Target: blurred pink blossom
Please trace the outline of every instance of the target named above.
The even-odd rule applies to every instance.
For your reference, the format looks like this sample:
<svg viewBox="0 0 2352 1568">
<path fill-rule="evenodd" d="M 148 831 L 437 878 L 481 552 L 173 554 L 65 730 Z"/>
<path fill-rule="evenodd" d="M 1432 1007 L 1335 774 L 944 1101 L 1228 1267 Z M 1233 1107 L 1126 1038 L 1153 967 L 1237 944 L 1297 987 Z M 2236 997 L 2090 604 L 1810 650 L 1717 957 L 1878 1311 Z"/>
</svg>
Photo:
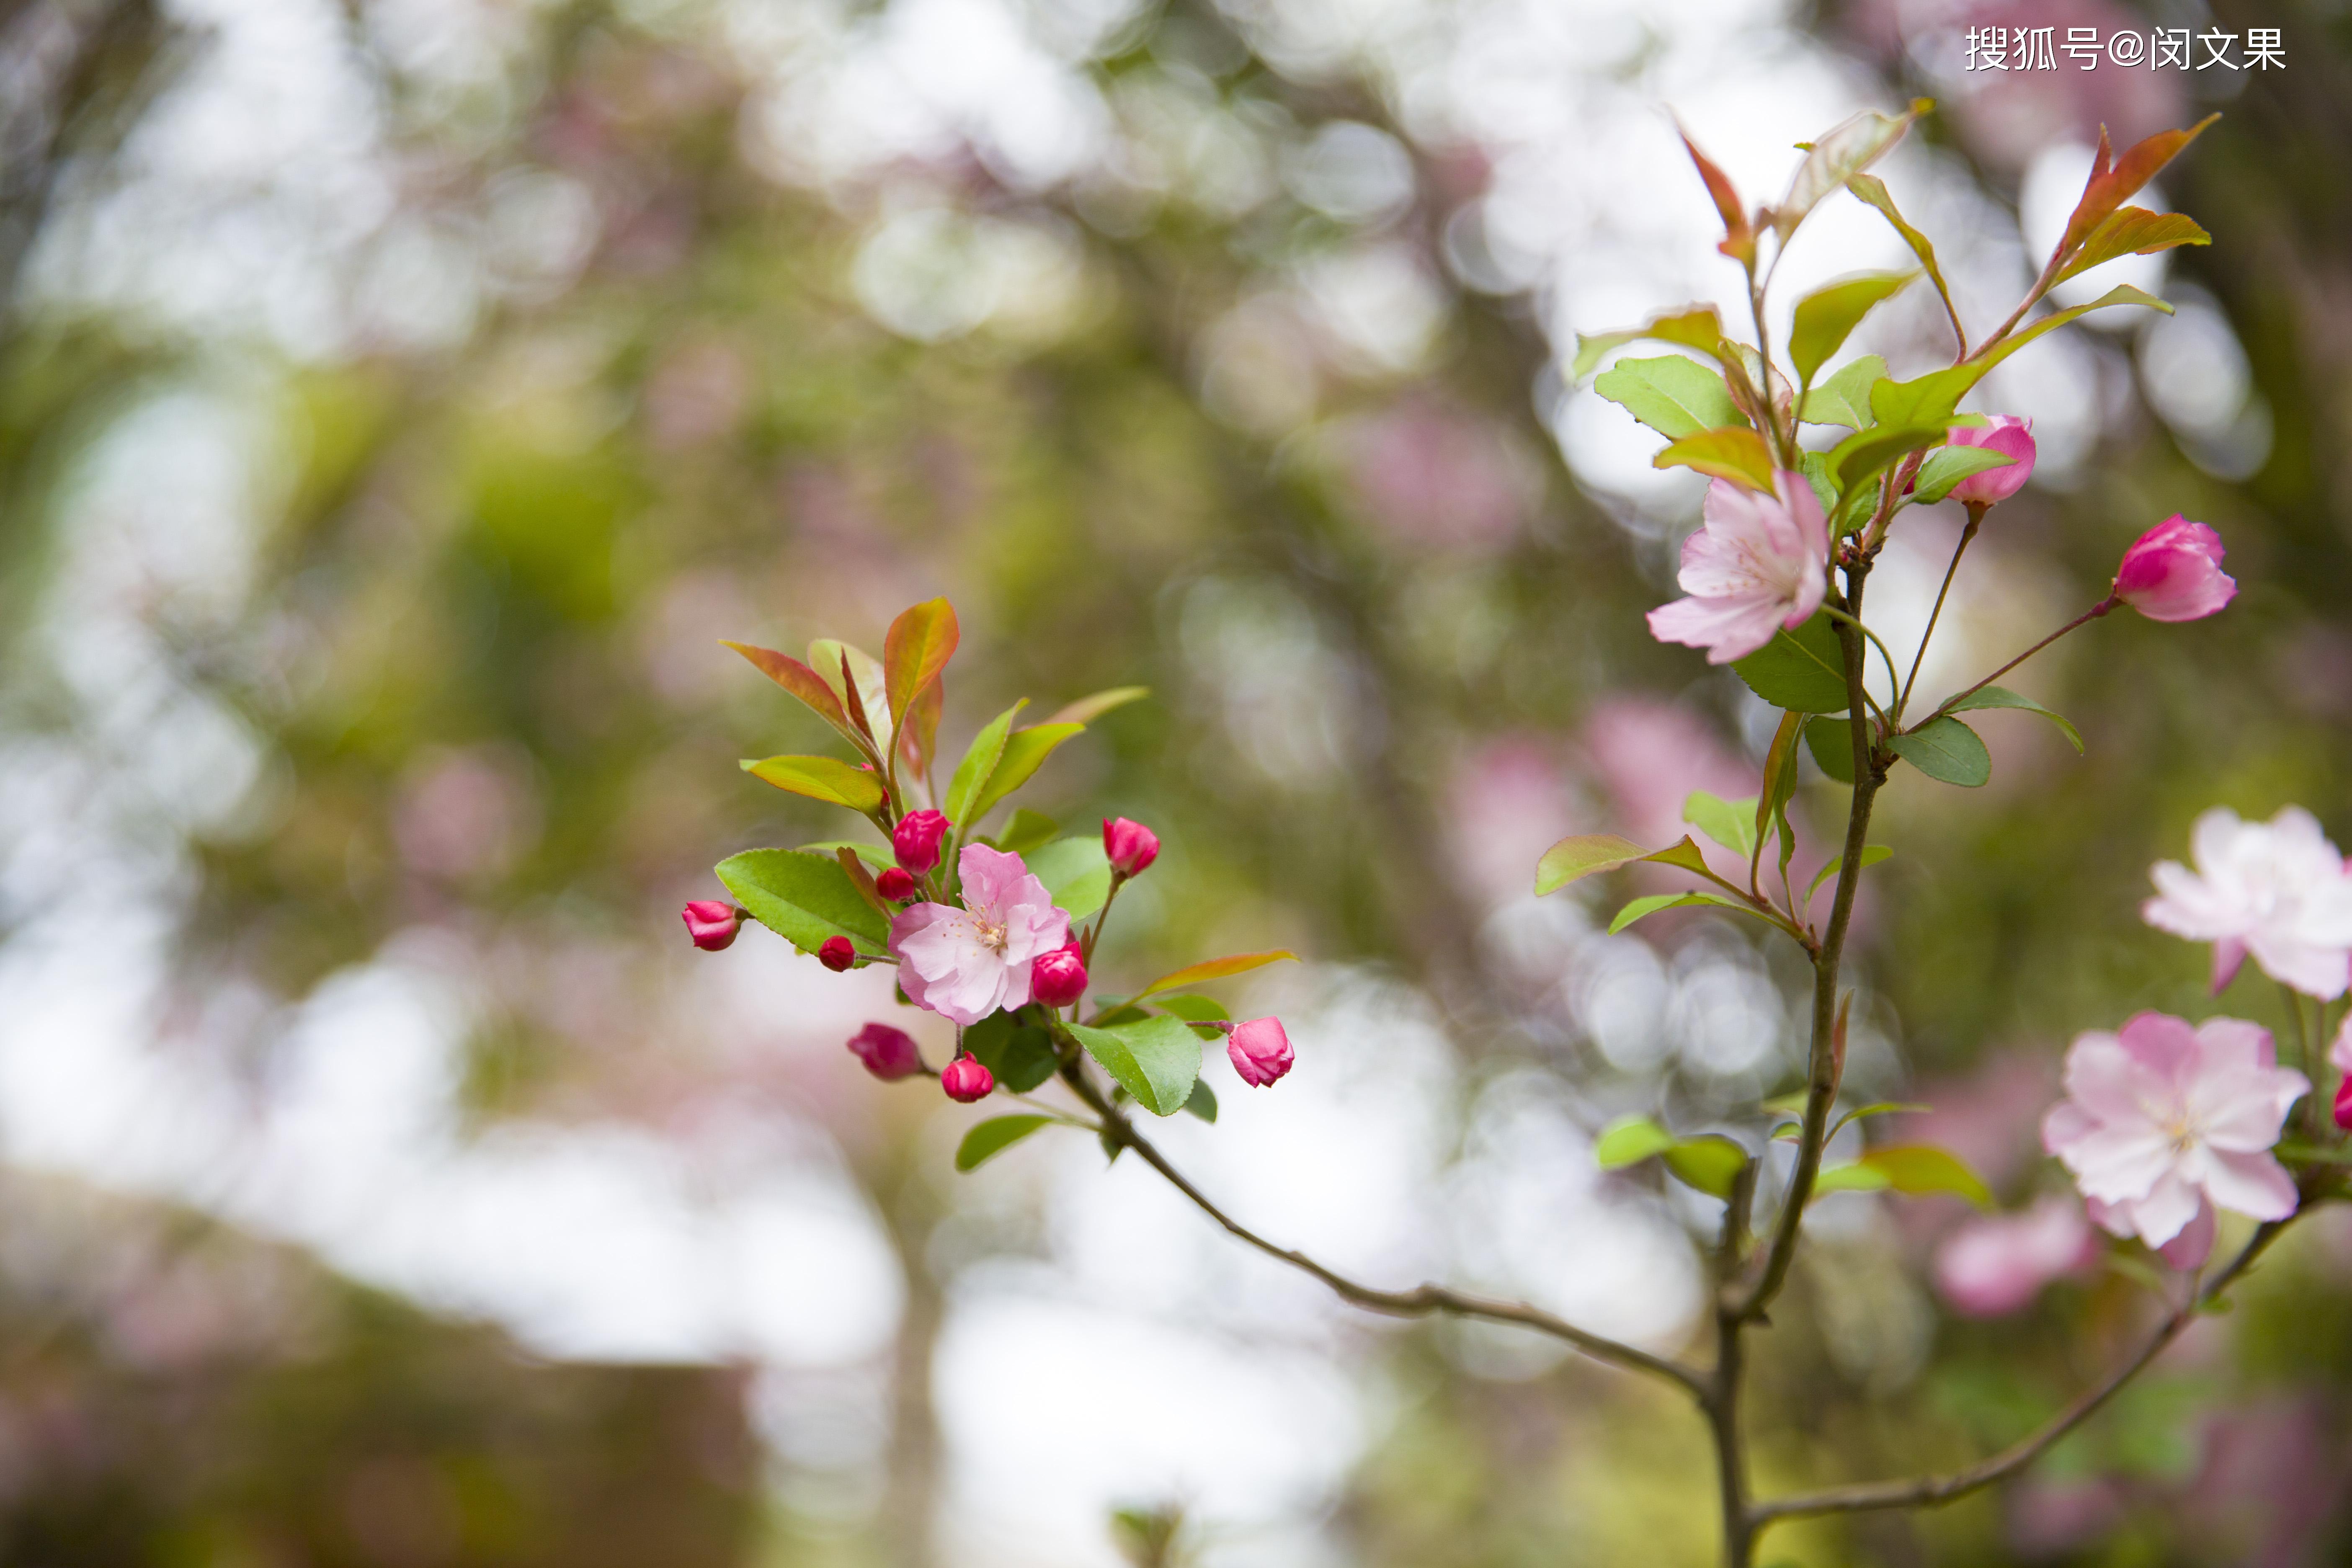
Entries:
<svg viewBox="0 0 2352 1568">
<path fill-rule="evenodd" d="M 2099 1254 L 2095 1234 L 2079 1203 L 2070 1195 L 2050 1194 L 2022 1213 L 1969 1218 L 1938 1247 L 1933 1270 L 1938 1290 L 1958 1311 L 1975 1318 L 2002 1316 L 2026 1308 L 2047 1284 L 2090 1265 Z"/>
<path fill-rule="evenodd" d="M 1576 829 L 1576 819 L 1554 748 L 1535 736 L 1501 737 L 1473 748 L 1455 768 L 1447 798 L 1451 860 L 1465 889 L 1490 905 L 1528 895 L 1536 863 L 1549 846 Z"/>
<path fill-rule="evenodd" d="M 1707 648 L 1710 664 L 1730 663 L 1763 647 L 1780 628 L 1794 630 L 1812 616 L 1824 597 L 1827 544 L 1825 519 L 1810 484 L 1801 475 L 1783 470 L 1777 475 L 1778 496 L 1764 495 L 1717 479 L 1705 498 L 1703 528 L 1684 542 L 1678 582 L 1687 596 L 1649 612 L 1648 624 L 1657 640 Z"/>
<path fill-rule="evenodd" d="M 2212 986 L 2218 994 L 2250 953 L 2267 975 L 2304 994 L 2331 1000 L 2344 994 L 2352 977 L 2352 871 L 2311 813 L 2292 805 L 2280 810 L 2268 824 L 2245 822 L 2225 806 L 2201 813 L 2192 829 L 2193 872 L 2177 862 L 2159 862 L 2150 872 L 2158 895 L 2141 907 L 2146 923 L 2180 937 L 2215 942 Z"/>
<path fill-rule="evenodd" d="M 2096 1222 L 2117 1236 L 2137 1236 L 2153 1248 L 2182 1237 L 2182 1248 L 2166 1253 L 2176 1267 L 2193 1267 L 2210 1247 L 2215 1205 L 2265 1220 L 2284 1218 L 2298 1206 L 2294 1183 L 2272 1154 L 2290 1107 L 2311 1087 L 2302 1073 L 2277 1068 L 2270 1032 L 2244 1020 L 2214 1017 L 2196 1026 L 2166 1015 L 2143 1011 L 2116 1034 L 2088 1032 L 2077 1037 L 2066 1058 L 2066 1098 L 2043 1119 L 2044 1145 L 2074 1173 Z"/>
<path fill-rule="evenodd" d="M 1541 490 L 1540 469 L 1505 431 L 1471 415 L 1416 396 L 1351 426 L 1344 438 L 1354 488 L 1372 519 L 1395 536 L 1416 542 L 1483 551 L 1499 550 L 1513 542 Z"/>
<path fill-rule="evenodd" d="M 1684 834 L 1683 807 L 1691 792 L 1703 790 L 1730 801 L 1754 795 L 1760 787 L 1760 770 L 1731 752 L 1698 715 L 1678 705 L 1635 698 L 1606 700 L 1592 710 L 1580 736 L 1597 777 L 1612 797 L 1621 831 L 1643 845 L 1665 846 Z"/>
<path fill-rule="evenodd" d="M 393 834 L 404 860 L 415 872 L 449 881 L 494 877 L 505 871 L 538 838 L 539 815 L 530 759 L 516 746 L 494 743 L 457 750 L 433 747 L 421 752 L 404 780 L 393 813 Z"/>
</svg>

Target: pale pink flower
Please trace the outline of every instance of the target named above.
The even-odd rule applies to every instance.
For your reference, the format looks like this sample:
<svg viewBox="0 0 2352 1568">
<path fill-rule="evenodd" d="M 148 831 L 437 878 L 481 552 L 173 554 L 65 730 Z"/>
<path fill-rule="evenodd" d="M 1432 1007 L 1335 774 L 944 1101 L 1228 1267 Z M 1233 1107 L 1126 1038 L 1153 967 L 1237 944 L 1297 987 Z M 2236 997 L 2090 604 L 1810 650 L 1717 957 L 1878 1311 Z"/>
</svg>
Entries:
<svg viewBox="0 0 2352 1568">
<path fill-rule="evenodd" d="M 2213 1208 L 2224 1208 L 2266 1221 L 2294 1214 L 2299 1198 L 2292 1179 L 2272 1153 L 2289 1110 L 2311 1087 L 2301 1072 L 2277 1068 L 2270 1032 L 2248 1021 L 2215 1017 L 2197 1026 L 2169 1016 L 2143 1011 L 2116 1033 L 2088 1032 L 2077 1037 L 2067 1056 L 2063 1080 L 2069 1097 L 2047 1112 L 2042 1128 L 2044 1146 L 2072 1172 L 2095 1221 L 2115 1235 L 2139 1237 L 2179 1267 L 2193 1266 L 2210 1247 Z"/>
<path fill-rule="evenodd" d="M 2149 618 L 2163 622 L 2183 622 L 2207 617 L 2225 607 L 2237 592 L 2237 584 L 2220 568 L 2225 553 L 2217 532 L 2206 524 L 2190 521 L 2178 514 L 2147 531 L 2126 551 L 2113 583 L 2113 596 Z"/>
<path fill-rule="evenodd" d="M 1985 426 L 1955 427 L 1948 432 L 1949 447 L 1976 447 L 1998 452 L 2012 459 L 2008 466 L 1991 468 L 1969 476 L 1949 492 L 1952 500 L 1986 507 L 2009 499 L 2025 485 L 2032 471 L 2038 449 L 2031 432 L 2032 418 L 1996 414 Z"/>
<path fill-rule="evenodd" d="M 2080 1205 L 2069 1196 L 2051 1194 L 2021 1214 L 1975 1217 L 1964 1223 L 1939 1247 L 1933 1269 L 1939 1292 L 1958 1312 L 1974 1317 L 2003 1316 L 2027 1307 L 2047 1284 L 2086 1267 L 2098 1255 L 2095 1237 Z"/>
<path fill-rule="evenodd" d="M 899 959 L 899 984 L 910 1001 L 968 1027 L 1001 1009 L 1017 1008 L 1031 1000 L 1033 961 L 1065 945 L 1068 937 L 1068 916 L 1054 906 L 1050 893 L 1018 856 L 971 844 L 963 849 L 958 861 L 964 908 L 926 901 L 899 911 L 892 920 L 889 948 Z"/>
<path fill-rule="evenodd" d="M 1717 479 L 1711 484 L 1704 506 L 1704 526 L 1685 542 L 1678 582 L 1688 596 L 1649 612 L 1648 624 L 1657 640 L 1707 648 L 1710 664 L 1729 663 L 1762 648 L 1780 628 L 1795 629 L 1810 619 L 1824 597 L 1827 542 L 1825 520 L 1810 483 L 1801 475 L 1784 470 L 1777 474 L 1779 495 L 1764 495 Z"/>
<path fill-rule="evenodd" d="M 1281 1022 L 1272 1016 L 1244 1021 L 1234 1026 L 1228 1037 L 1228 1055 L 1239 1077 L 1254 1087 L 1267 1087 L 1285 1076 L 1293 1066 L 1294 1053 Z"/>
<path fill-rule="evenodd" d="M 2191 833 L 2195 872 L 2174 861 L 2160 862 L 2150 874 L 2159 896 L 2142 905 L 2146 923 L 2178 936 L 2216 943 L 2212 981 L 2216 994 L 2226 985 L 2249 952 L 2267 975 L 2305 994 L 2329 999 L 2344 994 L 2352 977 L 2352 873 L 2310 812 L 2288 805 L 2265 824 L 2244 822 L 2227 807 L 2215 807 L 2200 816 Z"/>
</svg>

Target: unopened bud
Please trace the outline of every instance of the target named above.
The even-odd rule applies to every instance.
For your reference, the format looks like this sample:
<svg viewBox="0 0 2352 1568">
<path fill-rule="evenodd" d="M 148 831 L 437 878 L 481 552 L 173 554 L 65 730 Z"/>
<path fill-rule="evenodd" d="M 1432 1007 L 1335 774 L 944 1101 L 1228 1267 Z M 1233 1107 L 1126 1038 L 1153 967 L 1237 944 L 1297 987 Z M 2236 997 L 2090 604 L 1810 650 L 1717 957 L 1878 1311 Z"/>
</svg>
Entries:
<svg viewBox="0 0 2352 1568">
<path fill-rule="evenodd" d="M 2144 533 L 2124 554 L 2114 582 L 2113 598 L 2161 623 L 2200 619 L 2221 611 L 2237 593 L 2236 582 L 2221 569 L 2225 552 L 2214 529 L 2177 515 Z"/>
<path fill-rule="evenodd" d="M 817 952 L 820 962 L 828 969 L 837 973 L 848 971 L 857 960 L 854 944 L 845 937 L 837 935 L 827 939 L 822 943 Z"/>
<path fill-rule="evenodd" d="M 904 903 L 916 898 L 919 888 L 913 876 L 904 868 L 894 866 L 884 869 L 876 879 L 876 889 L 882 898 L 890 902 Z"/>
<path fill-rule="evenodd" d="M 1244 1021 L 1234 1026 L 1228 1039 L 1228 1054 L 1236 1071 L 1244 1082 L 1255 1087 L 1269 1086 L 1286 1075 L 1293 1066 L 1293 1051 L 1283 1026 L 1277 1018 L 1266 1017 Z"/>
<path fill-rule="evenodd" d="M 1150 829 L 1128 818 L 1106 819 L 1103 824 L 1103 840 L 1105 854 L 1118 877 L 1123 879 L 1136 876 L 1151 865 L 1160 850 L 1160 841 Z"/>
<path fill-rule="evenodd" d="M 2334 1104 L 2333 1112 L 2335 1122 L 2340 1130 L 2352 1131 L 2352 1077 L 2347 1077 L 2339 1087 Z"/>
<path fill-rule="evenodd" d="M 923 1068 L 917 1043 L 906 1032 L 881 1023 L 869 1023 L 847 1041 L 847 1047 L 874 1077 L 889 1082 L 918 1075 Z"/>
<path fill-rule="evenodd" d="M 962 1103 L 972 1103 L 986 1098 L 994 1087 L 993 1076 L 985 1066 L 968 1055 L 961 1055 L 950 1063 L 940 1074 L 941 1087 L 950 1098 Z"/>
<path fill-rule="evenodd" d="M 1049 1007 L 1058 1008 L 1080 1000 L 1089 980 L 1077 941 L 1072 940 L 1064 946 L 1038 957 L 1032 964 L 1032 999 Z"/>
<path fill-rule="evenodd" d="M 714 952 L 727 948 L 734 940 L 747 911 L 721 900 L 698 900 L 687 903 L 680 912 L 695 946 L 702 951 Z"/>
<path fill-rule="evenodd" d="M 1990 507 L 2016 494 L 2025 485 L 2034 468 L 2038 449 L 2031 432 L 2032 418 L 1995 414 L 1984 426 L 1955 427 L 1948 432 L 1948 445 L 1953 447 L 1977 447 L 2000 453 L 2011 459 L 2008 465 L 1980 471 L 1962 479 L 1949 493 L 1951 498 L 1970 506 Z"/>
<path fill-rule="evenodd" d="M 900 867 L 916 875 L 926 874 L 937 867 L 940 859 L 940 845 L 950 826 L 946 815 L 937 810 L 928 809 L 908 814 L 897 824 L 892 836 L 894 853 Z"/>
</svg>

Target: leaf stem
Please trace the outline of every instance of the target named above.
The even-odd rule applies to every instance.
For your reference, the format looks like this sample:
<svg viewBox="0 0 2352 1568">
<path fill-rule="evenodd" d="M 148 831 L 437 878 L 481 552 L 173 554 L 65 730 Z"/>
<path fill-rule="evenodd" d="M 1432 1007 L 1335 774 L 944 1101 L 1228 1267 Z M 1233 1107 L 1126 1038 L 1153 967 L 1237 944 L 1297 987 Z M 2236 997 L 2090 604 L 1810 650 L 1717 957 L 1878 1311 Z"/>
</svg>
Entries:
<svg viewBox="0 0 2352 1568">
<path fill-rule="evenodd" d="M 2111 594 L 2086 612 L 2063 626 L 1970 687 L 1948 698 L 1929 718 L 1939 717 L 1952 710 L 1954 705 L 1980 690 L 2075 629 L 2108 614 L 2122 602 L 2116 595 Z"/>
<path fill-rule="evenodd" d="M 1901 686 L 1894 709 L 1893 719 L 1898 725 L 1905 710 L 1962 558 L 1978 532 L 1988 507 L 1982 502 L 1969 502 L 1967 522 L 1943 579 L 1927 624 L 1923 633 L 1908 676 Z"/>
</svg>

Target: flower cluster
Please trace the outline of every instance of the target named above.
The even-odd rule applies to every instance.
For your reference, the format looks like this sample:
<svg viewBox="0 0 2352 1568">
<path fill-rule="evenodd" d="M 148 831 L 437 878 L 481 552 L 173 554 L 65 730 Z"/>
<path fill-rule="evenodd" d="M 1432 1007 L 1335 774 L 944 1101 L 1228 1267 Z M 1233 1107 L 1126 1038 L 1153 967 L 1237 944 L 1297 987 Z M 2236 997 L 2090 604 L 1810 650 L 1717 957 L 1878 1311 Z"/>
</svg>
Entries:
<svg viewBox="0 0 2352 1568">
<path fill-rule="evenodd" d="M 747 919 L 756 919 L 837 973 L 876 963 L 896 967 L 898 999 L 955 1026 L 954 1056 L 933 1075 L 912 1035 L 885 1023 L 867 1023 L 846 1047 L 873 1077 L 887 1081 L 935 1075 L 948 1098 L 972 1104 L 1001 1089 L 1024 1095 L 1058 1077 L 1112 1139 L 1118 1100 L 1132 1100 L 1160 1115 L 1189 1108 L 1213 1116 L 1213 1098 L 1197 1081 L 1201 1038 L 1221 1037 L 1244 1083 L 1270 1086 L 1291 1069 L 1292 1047 L 1276 1018 L 1233 1023 L 1216 1003 L 1171 994 L 1288 953 L 1254 954 L 1192 966 L 1082 1016 L 1097 940 L 1120 887 L 1155 864 L 1161 842 L 1148 826 L 1121 816 L 1103 820 L 1099 837 L 1055 837 L 1052 823 L 1026 810 L 992 835 L 985 822 L 1056 747 L 1141 689 L 1124 689 L 1081 700 L 1044 723 L 1014 729 L 1022 703 L 982 729 L 942 791 L 932 781 L 942 673 L 959 637 L 952 608 L 941 599 L 906 611 L 890 628 L 881 661 L 841 642 L 817 641 L 805 662 L 771 649 L 730 645 L 830 724 L 861 756 L 856 764 L 824 756 L 781 756 L 743 763 L 754 776 L 790 792 L 858 812 L 886 842 L 748 851 L 717 868 L 740 903 L 697 900 L 681 912 L 697 948 L 728 948 Z M 985 1145 L 991 1151 L 1040 1125 L 1034 1116 Z M 1114 1080 L 1108 1094 L 1089 1077 L 1089 1057 Z"/>
</svg>

